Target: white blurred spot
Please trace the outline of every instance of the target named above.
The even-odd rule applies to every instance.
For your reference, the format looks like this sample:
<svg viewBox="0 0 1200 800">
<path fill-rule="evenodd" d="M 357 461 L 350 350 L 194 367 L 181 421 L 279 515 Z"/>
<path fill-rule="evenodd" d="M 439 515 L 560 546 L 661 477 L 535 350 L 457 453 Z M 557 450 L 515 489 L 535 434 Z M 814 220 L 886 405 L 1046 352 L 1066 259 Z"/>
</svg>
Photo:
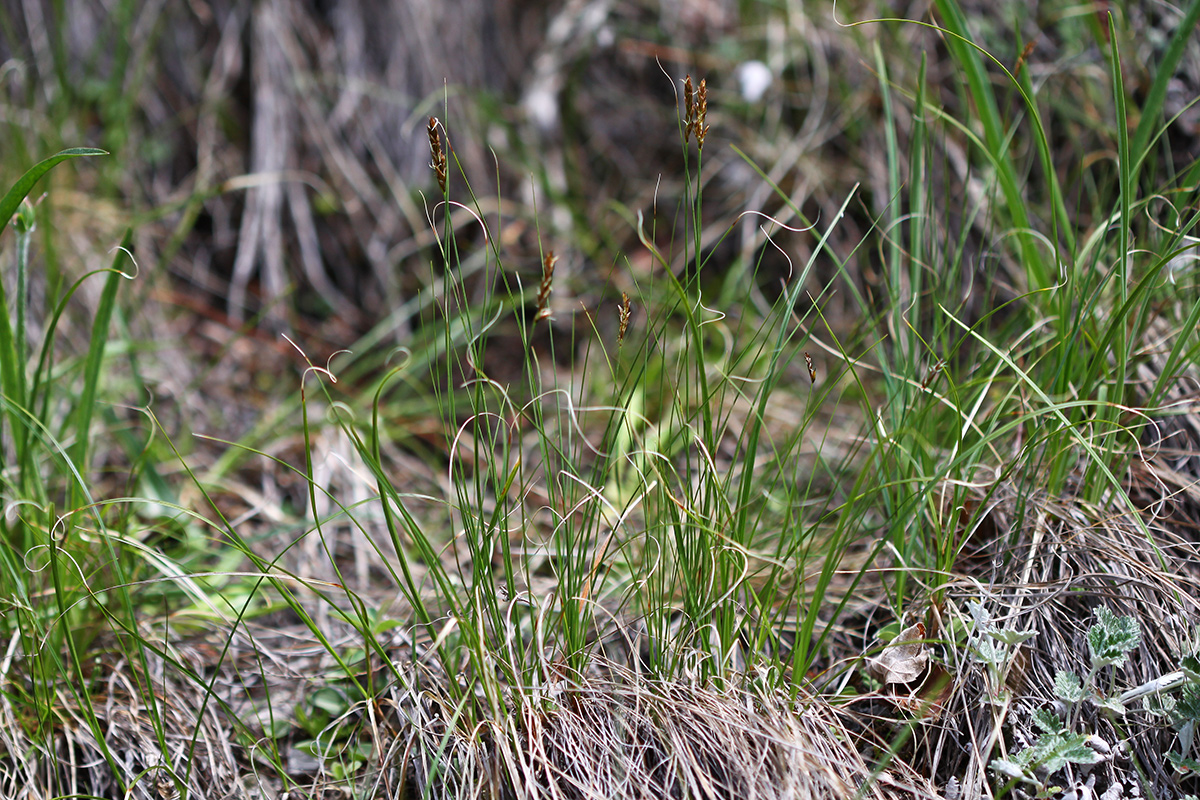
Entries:
<svg viewBox="0 0 1200 800">
<path fill-rule="evenodd" d="M 763 62 L 756 60 L 740 63 L 735 70 L 735 75 L 739 83 L 742 96 L 748 102 L 756 102 L 761 99 L 773 82 L 773 76 L 769 67 Z"/>
<path fill-rule="evenodd" d="M 554 93 L 548 89 L 539 87 L 529 92 L 523 100 L 524 109 L 528 117 L 538 129 L 545 133 L 557 128 L 559 116 L 557 99 Z"/>
</svg>

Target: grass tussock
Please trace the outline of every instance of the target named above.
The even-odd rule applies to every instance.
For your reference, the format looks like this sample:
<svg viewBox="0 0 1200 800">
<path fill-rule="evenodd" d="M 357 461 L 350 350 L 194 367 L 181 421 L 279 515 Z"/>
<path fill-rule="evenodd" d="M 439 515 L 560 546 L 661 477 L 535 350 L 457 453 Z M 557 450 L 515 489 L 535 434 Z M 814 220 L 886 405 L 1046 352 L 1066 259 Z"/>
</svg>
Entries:
<svg viewBox="0 0 1200 800">
<path fill-rule="evenodd" d="M 1000 16 L 951 0 L 909 19 L 874 19 L 875 8 L 746 6 L 572 3 L 546 10 L 454 4 L 380 11 L 273 0 L 176 8 L 123 4 L 101 20 L 93 8 L 25 3 L 4 15 L 11 117 L 1 161 L 14 177 L 0 204 L 12 266 L 0 293 L 0 642 L 0 794 L 6 797 L 639 797 L 1185 797 L 1193 793 L 1200 698 L 1196 372 L 1196 94 L 1198 1 L 1153 20 L 1146 12 Z M 135 230 L 115 236 L 109 207 L 125 207 Z M 87 252 L 112 237 L 121 243 L 99 263 Z M 514 53 L 487 44 L 508 30 Z"/>
</svg>

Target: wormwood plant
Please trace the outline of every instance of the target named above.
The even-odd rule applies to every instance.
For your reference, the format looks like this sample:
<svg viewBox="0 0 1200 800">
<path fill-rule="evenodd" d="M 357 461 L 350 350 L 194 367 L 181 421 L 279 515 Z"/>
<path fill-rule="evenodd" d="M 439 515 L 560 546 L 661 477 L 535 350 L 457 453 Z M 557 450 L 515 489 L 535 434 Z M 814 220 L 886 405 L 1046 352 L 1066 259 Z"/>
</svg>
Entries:
<svg viewBox="0 0 1200 800">
<path fill-rule="evenodd" d="M 1193 757 L 1196 724 L 1200 723 L 1200 662 L 1194 652 L 1181 656 L 1181 670 L 1120 693 L 1101 687 L 1099 678 L 1103 668 L 1124 666 L 1130 654 L 1141 642 L 1140 627 L 1134 617 L 1117 615 L 1103 605 L 1096 609 L 1096 621 L 1088 630 L 1089 671 L 1082 677 L 1073 671 L 1061 670 L 1056 673 L 1052 693 L 1064 703 L 1064 714 L 1046 707 L 1033 710 L 1032 720 L 1039 733 L 1033 741 L 1012 757 L 992 759 L 990 769 L 1000 777 L 1033 786 L 1041 797 L 1058 791 L 1050 779 L 1068 765 L 1090 766 L 1107 759 L 1112 748 L 1095 734 L 1078 731 L 1081 707 L 1087 702 L 1108 713 L 1124 716 L 1137 699 L 1150 718 L 1166 720 L 1178 733 L 1179 750 L 1166 756 L 1181 774 L 1196 770 L 1197 764 Z M 981 604 L 969 604 L 978 631 L 988 638 L 976 645 L 976 658 L 991 672 L 1006 668 L 1011 660 L 987 643 L 988 639 L 1001 643 L 1001 648 L 1029 638 L 1030 632 L 1011 632 L 992 624 Z"/>
<path fill-rule="evenodd" d="M 1077 725 L 1080 704 L 1087 699 L 1104 708 L 1123 712 L 1124 708 L 1097 689 L 1097 678 L 1100 670 L 1108 666 L 1124 666 L 1128 654 L 1141 642 L 1137 621 L 1133 617 L 1116 615 L 1102 605 L 1096 610 L 1097 621 L 1088 629 L 1087 638 L 1091 667 L 1082 681 L 1074 672 L 1060 671 L 1055 675 L 1054 694 L 1069 704 L 1065 720 L 1052 710 L 1039 708 L 1033 712 L 1033 722 L 1040 732 L 1036 740 L 1011 759 L 994 759 L 989 766 L 997 774 L 1032 784 L 1044 795 L 1048 787 L 1042 776 L 1051 776 L 1069 764 L 1092 765 L 1101 762 L 1106 756 L 1098 750 L 1102 746 L 1094 735 L 1073 732 Z"/>
<path fill-rule="evenodd" d="M 1102 605 L 1096 610 L 1097 622 L 1089 628 L 1087 638 L 1091 668 L 1082 680 L 1076 673 L 1069 671 L 1058 671 L 1055 676 L 1054 693 L 1069 704 L 1072 726 L 1078 721 L 1080 704 L 1087 700 L 1112 710 L 1123 711 L 1123 705 L 1111 702 L 1108 696 L 1098 690 L 1097 681 L 1100 670 L 1107 666 L 1123 667 L 1129 654 L 1142 640 L 1137 620 L 1130 616 L 1118 616 Z"/>
</svg>

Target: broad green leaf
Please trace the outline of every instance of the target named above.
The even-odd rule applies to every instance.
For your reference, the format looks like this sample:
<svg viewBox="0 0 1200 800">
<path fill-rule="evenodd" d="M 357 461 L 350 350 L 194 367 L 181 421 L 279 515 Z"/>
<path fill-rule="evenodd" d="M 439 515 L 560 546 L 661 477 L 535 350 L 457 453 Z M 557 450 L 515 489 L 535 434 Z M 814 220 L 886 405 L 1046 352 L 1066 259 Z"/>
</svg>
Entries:
<svg viewBox="0 0 1200 800">
<path fill-rule="evenodd" d="M 997 666 L 1003 663 L 1007 656 L 1007 649 L 1003 646 L 989 639 L 981 639 L 976 649 L 977 659 L 982 663 L 988 665 Z"/>
<path fill-rule="evenodd" d="M 1010 646 L 1016 646 L 1036 636 L 1036 630 L 1032 629 L 1019 630 L 1002 628 L 997 628 L 989 633 L 990 636 L 998 641 Z"/>
<path fill-rule="evenodd" d="M 1033 748 L 1035 752 L 1033 763 L 1045 769 L 1051 775 L 1064 767 L 1069 763 L 1085 765 L 1097 763 L 1102 760 L 1102 756 L 1086 744 L 1089 736 L 1081 734 L 1049 734 L 1042 737 Z"/>
</svg>

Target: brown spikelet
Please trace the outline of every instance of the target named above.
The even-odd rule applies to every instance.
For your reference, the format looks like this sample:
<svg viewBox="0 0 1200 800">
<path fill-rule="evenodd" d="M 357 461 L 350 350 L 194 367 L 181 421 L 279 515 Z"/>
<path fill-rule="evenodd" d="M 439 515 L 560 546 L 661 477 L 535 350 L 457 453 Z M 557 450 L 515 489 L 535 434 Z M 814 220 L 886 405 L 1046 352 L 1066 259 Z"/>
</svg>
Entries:
<svg viewBox="0 0 1200 800">
<path fill-rule="evenodd" d="M 694 133 L 700 150 L 703 149 L 705 139 L 710 127 L 705 124 L 707 112 L 707 94 L 706 79 L 702 79 L 697 90 L 697 99 L 695 103 L 695 110 Z"/>
<path fill-rule="evenodd" d="M 684 87 L 685 117 L 684 125 L 685 145 L 689 140 L 694 123 L 696 108 L 692 82 L 690 74 L 685 76 Z"/>
<path fill-rule="evenodd" d="M 439 123 L 436 117 L 430 116 L 427 128 L 432 158 L 431 166 L 434 170 L 439 188 L 444 195 L 447 189 L 447 158 L 442 146 L 441 139 L 438 129 Z"/>
<path fill-rule="evenodd" d="M 810 377 L 810 380 L 814 385 L 816 381 L 816 371 L 814 365 L 813 359 L 808 351 L 804 351 L 804 356 Z"/>
<path fill-rule="evenodd" d="M 939 359 L 928 372 L 923 380 L 920 388 L 922 392 L 928 388 L 938 374 L 946 365 L 945 359 Z"/>
<path fill-rule="evenodd" d="M 1013 76 L 1018 74 L 1027 61 L 1033 50 L 1035 45 L 1036 39 L 1031 39 L 1025 46 L 1016 63 L 1012 71 Z"/>
<path fill-rule="evenodd" d="M 551 309 L 547 306 L 552 285 L 555 264 L 558 259 L 553 251 L 547 251 L 543 260 L 543 274 L 539 290 L 537 301 L 538 310 L 534 318 L 535 322 L 551 317 Z"/>
<path fill-rule="evenodd" d="M 622 346 L 627 332 L 631 314 L 629 294 L 622 292 L 622 300 L 619 309 L 618 347 Z"/>
</svg>

